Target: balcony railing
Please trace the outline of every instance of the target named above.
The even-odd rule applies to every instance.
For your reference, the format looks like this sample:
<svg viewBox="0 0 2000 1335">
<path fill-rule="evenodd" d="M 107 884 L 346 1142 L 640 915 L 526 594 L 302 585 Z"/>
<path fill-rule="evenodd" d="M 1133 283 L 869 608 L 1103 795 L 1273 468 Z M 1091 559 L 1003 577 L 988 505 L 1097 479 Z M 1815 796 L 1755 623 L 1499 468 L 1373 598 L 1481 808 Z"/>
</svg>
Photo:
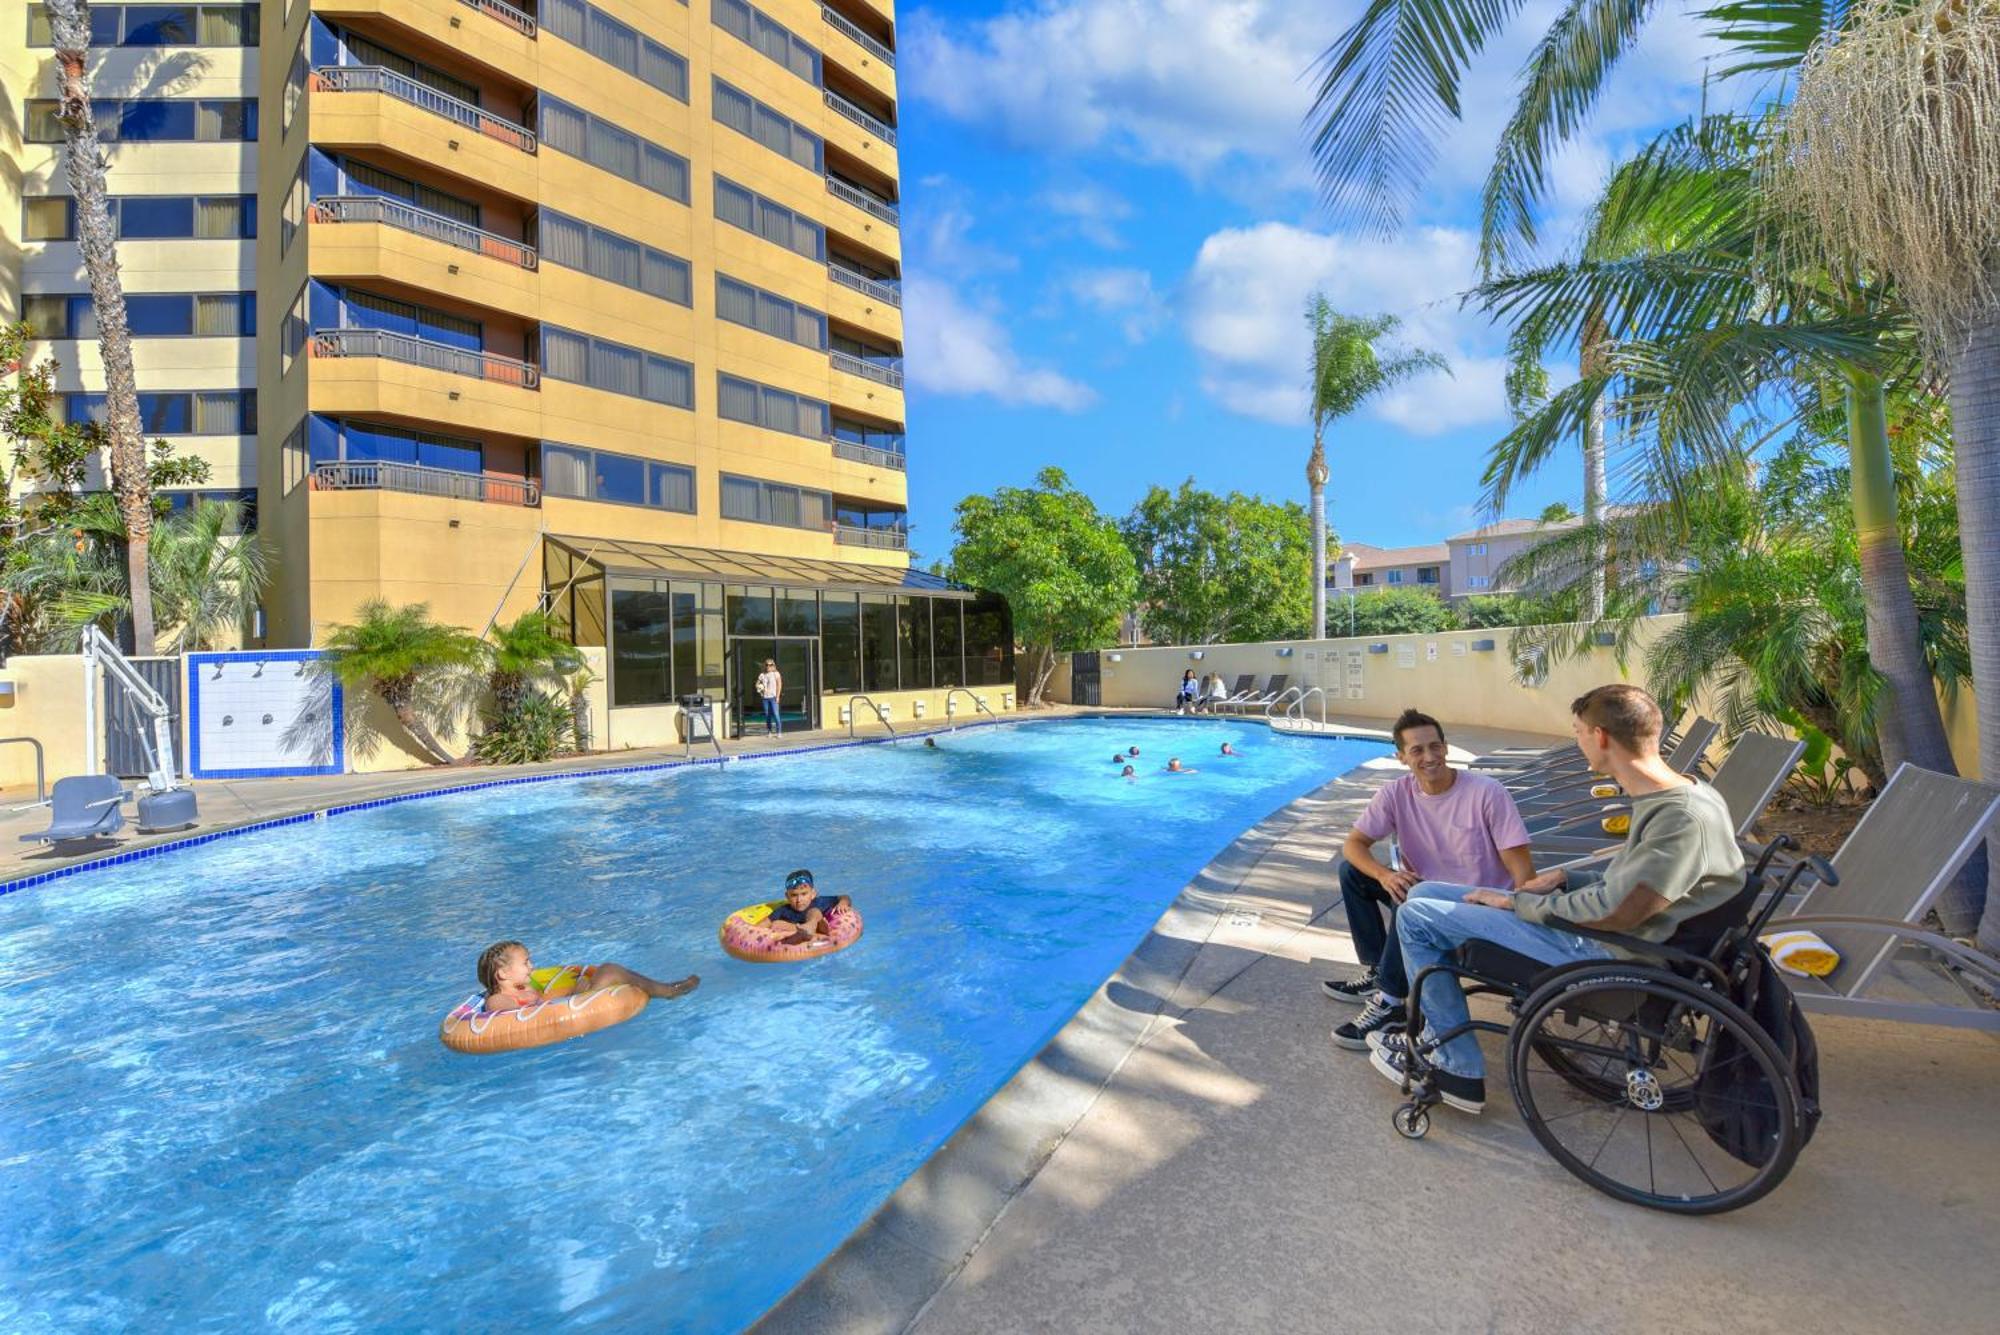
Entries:
<svg viewBox="0 0 2000 1335">
<path fill-rule="evenodd" d="M 538 24 L 536 18 L 500 0 L 461 0 L 467 5 L 486 14 L 530 38 L 538 37 Z"/>
<path fill-rule="evenodd" d="M 844 545 L 896 550 L 908 550 L 908 534 L 902 529 L 874 528 L 835 522 L 834 529 L 837 544 Z"/>
<path fill-rule="evenodd" d="M 829 193 L 883 221 L 899 226 L 899 211 L 895 205 L 872 194 L 831 176 L 827 176 L 826 182 Z"/>
<path fill-rule="evenodd" d="M 877 118 L 856 104 L 829 89 L 824 95 L 826 105 L 834 111 L 872 133 L 884 143 L 893 146 L 897 143 L 895 128 Z"/>
<path fill-rule="evenodd" d="M 325 223 L 375 223 L 388 225 L 531 270 L 538 269 L 538 253 L 529 246 L 394 199 L 377 196 L 334 196 L 315 201 L 309 214 L 313 221 Z"/>
<path fill-rule="evenodd" d="M 898 471 L 907 471 L 907 462 L 904 453 L 832 437 L 829 442 L 835 457 Z"/>
<path fill-rule="evenodd" d="M 893 307 L 900 308 L 901 302 L 900 291 L 895 287 L 838 265 L 828 264 L 830 280 L 840 285 L 846 286 Z"/>
<path fill-rule="evenodd" d="M 386 94 L 533 155 L 539 150 L 535 132 L 379 65 L 321 66 L 314 71 L 315 87 L 328 92 L 376 92 Z"/>
<path fill-rule="evenodd" d="M 828 354 L 833 368 L 891 387 L 900 389 L 904 383 L 901 369 L 881 365 L 846 352 L 834 351 Z"/>
<path fill-rule="evenodd" d="M 827 24 L 846 35 L 890 68 L 895 68 L 895 53 L 844 16 L 826 6 L 822 6 L 822 13 Z"/>
<path fill-rule="evenodd" d="M 453 346 L 389 331 L 366 329 L 316 330 L 312 336 L 312 355 L 316 357 L 381 357 L 427 368 L 534 390 L 539 388 L 540 369 L 533 364 L 487 353 L 464 350 Z"/>
<path fill-rule="evenodd" d="M 383 490 L 487 503 L 531 507 L 540 505 L 539 485 L 533 480 L 480 473 L 471 473 L 414 464 L 383 461 L 344 461 L 320 464 L 313 470 L 313 487 L 317 490 Z"/>
</svg>

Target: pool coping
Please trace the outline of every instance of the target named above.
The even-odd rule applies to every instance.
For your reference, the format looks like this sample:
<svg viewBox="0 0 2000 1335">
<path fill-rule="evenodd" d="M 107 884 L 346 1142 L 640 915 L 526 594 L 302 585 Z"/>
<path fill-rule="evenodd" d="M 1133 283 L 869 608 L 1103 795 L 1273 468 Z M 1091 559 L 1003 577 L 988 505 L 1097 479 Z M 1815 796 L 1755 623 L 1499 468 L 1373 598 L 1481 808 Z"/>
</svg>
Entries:
<svg viewBox="0 0 2000 1335">
<path fill-rule="evenodd" d="M 949 1286 L 1014 1199 L 1034 1180 L 1171 1008 L 1187 1004 L 1180 996 L 1250 875 L 1298 826 L 1333 801 L 1363 798 L 1392 773 L 1376 761 L 1362 763 L 1278 807 L 1237 836 L 1183 888 L 1133 951 L 1050 1040 L 977 1110 L 838 1247 L 750 1327 L 760 1335 L 839 1331 L 908 1331 Z M 1376 741 L 1360 730 L 1340 736 Z"/>
</svg>

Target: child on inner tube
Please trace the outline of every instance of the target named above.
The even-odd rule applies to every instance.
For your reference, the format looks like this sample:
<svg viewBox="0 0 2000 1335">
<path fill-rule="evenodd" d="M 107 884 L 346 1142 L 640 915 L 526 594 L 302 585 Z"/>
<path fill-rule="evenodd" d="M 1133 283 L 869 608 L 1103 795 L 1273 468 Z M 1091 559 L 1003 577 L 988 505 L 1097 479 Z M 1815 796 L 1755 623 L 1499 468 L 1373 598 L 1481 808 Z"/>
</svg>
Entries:
<svg viewBox="0 0 2000 1335">
<path fill-rule="evenodd" d="M 533 965 L 527 947 L 519 941 L 502 941 L 486 948 L 475 965 L 479 983 L 487 994 L 483 1008 L 488 1012 L 506 1011 L 540 1005 L 546 998 L 532 980 Z M 606 962 L 584 968 L 570 997 L 578 997 L 622 983 L 636 986 L 655 999 L 675 998 L 693 990 L 700 982 L 697 974 L 672 983 L 662 983 L 613 963 Z M 550 982 L 560 983 L 569 976 L 566 972 Z"/>
<path fill-rule="evenodd" d="M 799 869 L 788 874 L 784 883 L 784 902 L 771 913 L 769 922 L 793 924 L 799 929 L 781 944 L 794 945 L 805 944 L 826 935 L 829 930 L 825 917 L 836 909 L 847 909 L 851 902 L 848 896 L 816 896 L 813 874 L 809 870 Z"/>
</svg>

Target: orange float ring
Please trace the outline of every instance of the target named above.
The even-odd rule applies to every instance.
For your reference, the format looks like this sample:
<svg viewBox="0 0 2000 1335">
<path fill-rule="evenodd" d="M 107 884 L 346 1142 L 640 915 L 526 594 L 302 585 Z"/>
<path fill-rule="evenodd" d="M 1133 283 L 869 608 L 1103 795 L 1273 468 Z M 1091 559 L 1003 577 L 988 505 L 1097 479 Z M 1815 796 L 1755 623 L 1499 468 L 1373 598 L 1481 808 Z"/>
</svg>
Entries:
<svg viewBox="0 0 2000 1335">
<path fill-rule="evenodd" d="M 484 1010 L 484 993 L 475 994 L 448 1013 L 440 1027 L 440 1039 L 447 1048 L 460 1053 L 481 1054 L 530 1049 L 586 1035 L 630 1019 L 644 1009 L 650 998 L 642 989 L 624 983 L 574 996 L 576 983 L 591 972 L 582 966 L 573 965 L 535 971 L 533 977 L 546 998 L 540 1004 L 494 1013 Z"/>
<path fill-rule="evenodd" d="M 825 916 L 827 933 L 805 944 L 787 944 L 785 940 L 797 930 L 790 924 L 770 924 L 770 915 L 783 901 L 774 901 L 747 906 L 729 915 L 719 929 L 720 943 L 725 952 L 737 959 L 749 962 L 771 962 L 792 961 L 837 953 L 858 941 L 864 931 L 861 916 L 852 906 L 835 909 Z"/>
</svg>

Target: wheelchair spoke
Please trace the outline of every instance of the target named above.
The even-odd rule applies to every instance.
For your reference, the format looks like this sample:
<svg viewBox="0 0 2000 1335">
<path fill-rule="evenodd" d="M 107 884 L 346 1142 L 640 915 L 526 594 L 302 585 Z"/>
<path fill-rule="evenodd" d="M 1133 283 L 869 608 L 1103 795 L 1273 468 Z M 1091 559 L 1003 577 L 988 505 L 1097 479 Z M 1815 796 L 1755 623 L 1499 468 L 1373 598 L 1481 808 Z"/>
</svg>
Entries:
<svg viewBox="0 0 2000 1335">
<path fill-rule="evenodd" d="M 1681 1133 L 1675 1118 L 1669 1117 L 1668 1122 L 1669 1126 L 1708 1185 L 1711 1194 L 1717 1194 L 1722 1190 L 1709 1173 L 1700 1156 Z"/>
</svg>

